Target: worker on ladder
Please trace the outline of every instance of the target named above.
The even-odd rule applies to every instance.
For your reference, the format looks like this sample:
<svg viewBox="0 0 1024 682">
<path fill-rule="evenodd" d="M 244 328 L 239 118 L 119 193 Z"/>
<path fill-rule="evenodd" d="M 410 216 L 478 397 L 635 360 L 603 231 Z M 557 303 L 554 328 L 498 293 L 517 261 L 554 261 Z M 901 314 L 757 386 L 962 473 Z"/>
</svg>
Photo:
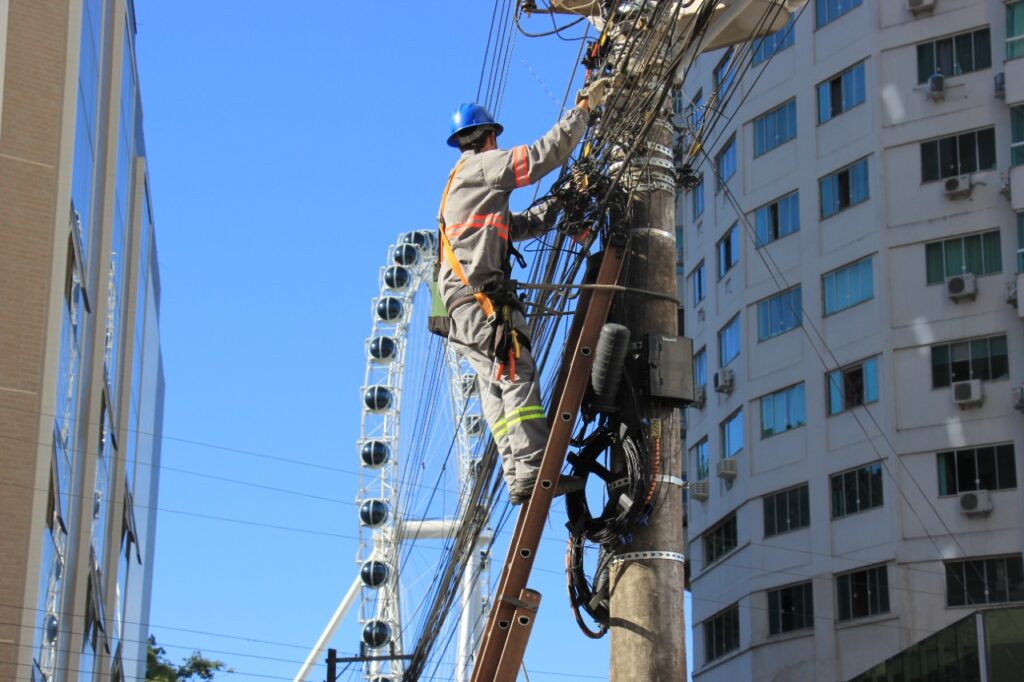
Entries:
<svg viewBox="0 0 1024 682">
<path fill-rule="evenodd" d="M 548 199 L 521 213 L 510 213 L 509 198 L 513 190 L 533 184 L 566 161 L 584 133 L 590 108 L 602 106 L 607 82 L 600 79 L 578 93 L 576 105 L 550 131 L 534 143 L 505 150 L 498 148 L 496 138 L 504 129 L 484 107 L 474 103 L 463 104 L 454 112 L 448 144 L 463 153 L 448 179 L 438 217 L 441 234 L 438 287 L 450 317 L 449 340 L 461 350 L 477 373 L 482 407 L 501 457 L 503 473 L 512 504 L 521 504 L 531 497 L 549 433 L 541 401 L 536 367 L 530 351 L 529 331 L 511 274 L 513 258 L 526 265 L 511 243 L 540 235 L 552 228 L 559 208 L 557 199 Z M 582 479 L 562 476 L 554 494 L 561 494 L 582 488 Z"/>
</svg>

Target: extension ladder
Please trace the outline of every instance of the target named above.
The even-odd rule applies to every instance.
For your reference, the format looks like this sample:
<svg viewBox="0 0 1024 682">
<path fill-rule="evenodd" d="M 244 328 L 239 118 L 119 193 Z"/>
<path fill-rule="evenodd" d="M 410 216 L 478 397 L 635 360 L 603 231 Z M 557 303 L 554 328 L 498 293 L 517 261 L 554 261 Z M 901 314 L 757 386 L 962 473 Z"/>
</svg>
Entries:
<svg viewBox="0 0 1024 682">
<path fill-rule="evenodd" d="M 527 583 L 546 520 L 552 503 L 554 491 L 570 442 L 575 424 L 588 384 L 599 334 L 607 318 L 614 293 L 613 285 L 618 284 L 625 259 L 625 238 L 620 236 L 611 239 L 602 253 L 595 283 L 598 287 L 582 290 L 565 349 L 552 403 L 555 412 L 549 416 L 550 431 L 534 491 L 520 512 L 475 663 L 471 682 L 514 682 L 523 660 L 532 625 L 541 600 L 540 593 L 528 588 Z"/>
</svg>

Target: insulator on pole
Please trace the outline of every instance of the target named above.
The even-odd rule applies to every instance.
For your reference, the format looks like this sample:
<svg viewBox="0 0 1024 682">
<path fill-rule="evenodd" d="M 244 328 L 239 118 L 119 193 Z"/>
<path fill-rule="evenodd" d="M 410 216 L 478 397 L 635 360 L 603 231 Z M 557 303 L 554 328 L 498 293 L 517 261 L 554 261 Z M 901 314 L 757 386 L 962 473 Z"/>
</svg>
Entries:
<svg viewBox="0 0 1024 682">
<path fill-rule="evenodd" d="M 604 412 L 616 412 L 620 407 L 616 400 L 623 367 L 630 340 L 630 330 L 621 324 L 607 323 L 602 328 L 596 348 L 594 363 L 591 372 L 591 382 L 593 393 L 591 404 L 596 410 Z"/>
</svg>

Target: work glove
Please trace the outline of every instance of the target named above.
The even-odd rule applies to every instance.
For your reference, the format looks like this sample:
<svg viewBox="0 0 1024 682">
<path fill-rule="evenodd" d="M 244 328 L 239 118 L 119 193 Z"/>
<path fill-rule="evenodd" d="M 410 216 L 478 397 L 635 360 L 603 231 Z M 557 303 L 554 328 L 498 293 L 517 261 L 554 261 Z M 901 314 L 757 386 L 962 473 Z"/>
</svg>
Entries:
<svg viewBox="0 0 1024 682">
<path fill-rule="evenodd" d="M 591 82 L 590 85 L 579 90 L 576 97 L 576 103 L 579 104 L 583 99 L 587 99 L 590 107 L 595 108 L 603 105 L 611 82 L 611 78 L 605 77 Z"/>
</svg>

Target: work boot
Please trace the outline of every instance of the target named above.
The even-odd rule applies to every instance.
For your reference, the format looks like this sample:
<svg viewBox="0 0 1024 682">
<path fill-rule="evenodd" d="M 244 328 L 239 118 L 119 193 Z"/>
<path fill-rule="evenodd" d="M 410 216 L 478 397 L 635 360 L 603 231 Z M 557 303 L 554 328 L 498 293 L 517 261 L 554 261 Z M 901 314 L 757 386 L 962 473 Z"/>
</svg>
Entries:
<svg viewBox="0 0 1024 682">
<path fill-rule="evenodd" d="M 536 483 L 536 479 L 517 481 L 510 488 L 509 500 L 512 505 L 518 505 L 522 504 L 530 498 Z M 576 476 L 562 475 L 559 478 L 555 487 L 554 497 L 577 491 L 584 489 L 584 479 Z"/>
</svg>

